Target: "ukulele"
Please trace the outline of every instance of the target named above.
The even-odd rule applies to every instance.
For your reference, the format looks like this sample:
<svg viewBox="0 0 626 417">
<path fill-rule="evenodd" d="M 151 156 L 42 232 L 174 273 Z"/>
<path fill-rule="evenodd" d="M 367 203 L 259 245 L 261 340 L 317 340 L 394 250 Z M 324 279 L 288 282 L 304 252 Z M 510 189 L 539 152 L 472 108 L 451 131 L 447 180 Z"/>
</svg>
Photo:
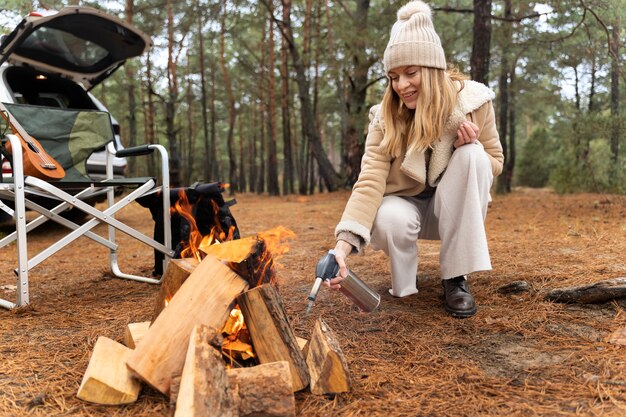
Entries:
<svg viewBox="0 0 626 417">
<path fill-rule="evenodd" d="M 23 155 L 24 175 L 33 176 L 45 180 L 60 180 L 65 176 L 65 172 L 62 166 L 48 154 L 46 152 L 38 141 L 27 133 L 19 123 L 11 121 L 10 113 L 1 101 L 0 104 L 0 113 L 9 125 L 13 133 L 20 139 Z M 10 142 L 7 142 L 6 147 L 9 152 L 11 152 L 11 147 Z"/>
</svg>

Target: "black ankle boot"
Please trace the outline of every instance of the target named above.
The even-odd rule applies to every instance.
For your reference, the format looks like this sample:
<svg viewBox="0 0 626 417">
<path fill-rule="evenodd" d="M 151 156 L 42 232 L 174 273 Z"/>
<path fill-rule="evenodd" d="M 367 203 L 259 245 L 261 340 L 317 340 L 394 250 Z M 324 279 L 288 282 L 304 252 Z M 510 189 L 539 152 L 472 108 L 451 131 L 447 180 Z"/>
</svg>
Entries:
<svg viewBox="0 0 626 417">
<path fill-rule="evenodd" d="M 460 318 L 464 318 L 472 316 L 476 313 L 477 309 L 474 298 L 471 293 L 469 288 L 469 284 L 464 275 L 450 279 L 442 280 L 442 285 L 444 289 L 444 306 L 446 311 L 452 316 Z"/>
</svg>

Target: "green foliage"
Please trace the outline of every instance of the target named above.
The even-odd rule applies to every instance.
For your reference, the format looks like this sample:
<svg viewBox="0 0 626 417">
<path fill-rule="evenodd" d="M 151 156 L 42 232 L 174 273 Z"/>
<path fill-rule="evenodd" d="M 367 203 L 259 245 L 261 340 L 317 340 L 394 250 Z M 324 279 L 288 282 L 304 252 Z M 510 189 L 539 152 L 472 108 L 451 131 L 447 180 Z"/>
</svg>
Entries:
<svg viewBox="0 0 626 417">
<path fill-rule="evenodd" d="M 517 162 L 516 172 L 517 176 L 517 182 L 519 185 L 539 188 L 547 186 L 550 177 L 550 173 L 554 165 L 555 155 L 558 149 L 557 145 L 549 133 L 547 129 L 542 127 L 535 130 L 525 142 L 523 146 L 521 156 Z"/>
<path fill-rule="evenodd" d="M 566 120 L 554 129 L 553 134 L 559 138 L 560 146 L 555 156 L 553 170 L 550 176 L 550 184 L 558 193 L 587 192 L 624 192 L 623 174 L 616 169 L 611 156 L 610 139 L 612 120 L 608 114 L 593 114 L 579 115 L 577 118 Z"/>
</svg>

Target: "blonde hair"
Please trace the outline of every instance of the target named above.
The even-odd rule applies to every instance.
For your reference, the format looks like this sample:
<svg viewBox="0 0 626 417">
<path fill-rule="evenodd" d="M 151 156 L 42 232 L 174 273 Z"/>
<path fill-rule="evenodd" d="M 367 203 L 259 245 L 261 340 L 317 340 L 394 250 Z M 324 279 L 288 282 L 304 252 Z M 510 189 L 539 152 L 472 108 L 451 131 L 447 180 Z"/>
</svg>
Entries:
<svg viewBox="0 0 626 417">
<path fill-rule="evenodd" d="M 458 82 L 464 88 L 463 80 L 469 79 L 455 68 L 445 70 L 427 67 L 421 67 L 421 82 L 415 110 L 406 108 L 400 98 L 394 91 L 390 82 L 385 92 L 382 103 L 382 115 L 385 127 L 383 139 L 380 146 L 382 150 L 394 157 L 399 157 L 410 150 L 423 151 L 432 145 L 441 135 L 446 122 L 457 102 L 457 96 L 459 91 Z"/>
</svg>

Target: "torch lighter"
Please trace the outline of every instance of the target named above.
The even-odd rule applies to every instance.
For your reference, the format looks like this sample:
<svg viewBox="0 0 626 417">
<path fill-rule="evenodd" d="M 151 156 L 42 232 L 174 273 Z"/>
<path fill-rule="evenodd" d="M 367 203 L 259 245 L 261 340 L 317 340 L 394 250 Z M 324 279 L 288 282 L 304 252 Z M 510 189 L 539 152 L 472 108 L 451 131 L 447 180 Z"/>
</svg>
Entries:
<svg viewBox="0 0 626 417">
<path fill-rule="evenodd" d="M 341 287 L 339 290 L 363 311 L 370 312 L 374 310 L 380 303 L 380 295 L 372 290 L 351 271 L 348 269 L 348 274 L 340 283 Z M 310 293 L 306 300 L 308 300 L 306 314 L 309 314 L 314 303 L 323 281 L 328 280 L 337 276 L 339 270 L 339 266 L 336 261 L 334 250 L 331 250 L 319 260 L 316 269 L 316 278 Z"/>
</svg>

